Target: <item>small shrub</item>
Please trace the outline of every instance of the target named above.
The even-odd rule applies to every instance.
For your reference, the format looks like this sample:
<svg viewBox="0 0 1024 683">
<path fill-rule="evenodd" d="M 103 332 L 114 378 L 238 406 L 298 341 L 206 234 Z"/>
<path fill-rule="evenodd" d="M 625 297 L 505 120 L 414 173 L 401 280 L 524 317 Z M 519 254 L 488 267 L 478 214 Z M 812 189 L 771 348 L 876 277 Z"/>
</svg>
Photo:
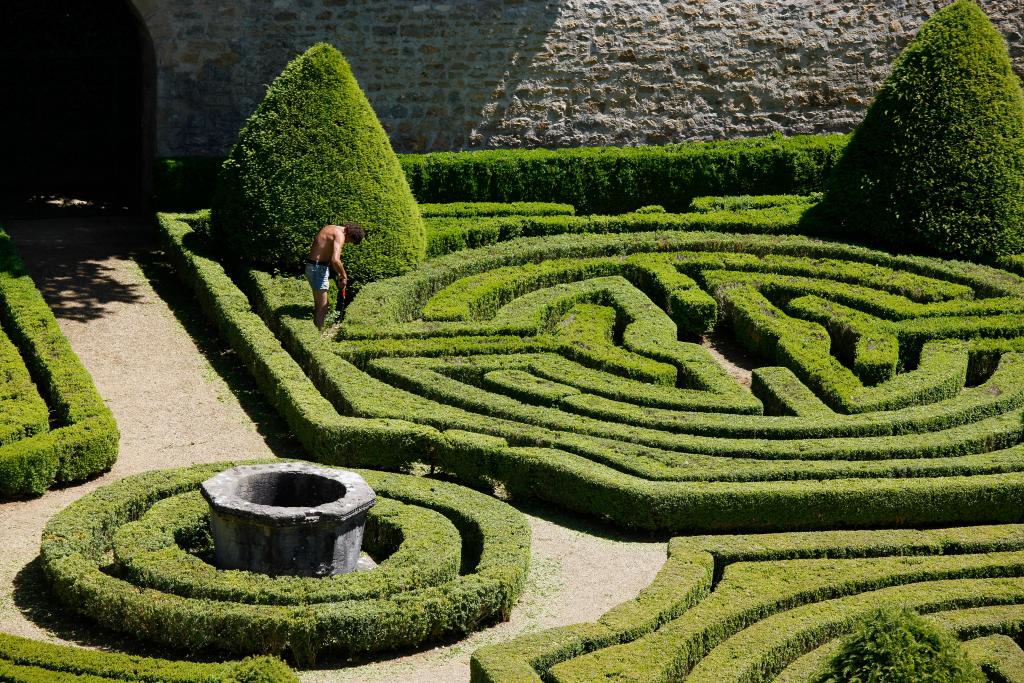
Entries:
<svg viewBox="0 0 1024 683">
<path fill-rule="evenodd" d="M 418 209 L 387 136 L 339 51 L 321 42 L 291 62 L 269 88 L 266 97 L 246 123 L 222 170 L 211 218 L 211 232 L 220 244 L 246 261 L 285 270 L 297 271 L 314 235 L 326 223 L 358 222 L 367 229 L 365 243 L 345 249 L 346 268 L 354 285 L 397 275 L 425 258 L 425 231 Z"/>
<path fill-rule="evenodd" d="M 959 0 L 933 15 L 895 62 L 876 99 L 851 140 L 830 179 L 823 204 L 807 216 L 808 220 L 833 228 L 840 237 L 864 238 L 898 249 L 934 252 L 973 259 L 986 259 L 1024 249 L 1024 96 L 1011 64 L 1006 43 L 979 7 L 972 0 Z"/>
<path fill-rule="evenodd" d="M 652 214 L 665 213 L 666 211 L 664 207 L 660 205 L 648 205 L 637 208 L 634 213 L 641 214 Z"/>
<path fill-rule="evenodd" d="M 226 679 L 224 683 L 298 683 L 298 678 L 292 670 L 282 661 L 275 657 L 265 656 L 261 657 L 248 657 L 237 664 Z"/>
<path fill-rule="evenodd" d="M 890 610 L 878 610 L 854 632 L 823 672 L 814 679 L 816 683 L 916 683 L 924 680 L 933 683 L 983 683 L 986 679 L 980 669 L 968 659 L 954 638 L 909 610 Z"/>
</svg>

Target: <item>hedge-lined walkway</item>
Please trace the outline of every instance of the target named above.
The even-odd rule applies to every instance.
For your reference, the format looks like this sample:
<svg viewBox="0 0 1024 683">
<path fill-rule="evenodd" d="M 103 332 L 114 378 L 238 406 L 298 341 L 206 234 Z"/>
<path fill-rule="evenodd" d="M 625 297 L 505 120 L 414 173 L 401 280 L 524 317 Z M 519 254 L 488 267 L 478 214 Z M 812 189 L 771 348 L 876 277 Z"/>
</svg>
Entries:
<svg viewBox="0 0 1024 683">
<path fill-rule="evenodd" d="M 150 258 L 156 242 L 147 224 L 122 218 L 16 221 L 6 224 L 34 278 L 53 309 L 62 328 L 117 419 L 121 433 L 120 456 L 111 473 L 83 485 L 49 492 L 39 499 L 0 504 L 3 551 L 0 562 L 0 623 L 6 632 L 54 641 L 58 638 L 25 617 L 18 605 L 38 604 L 32 572 L 24 569 L 37 555 L 41 528 L 55 512 L 100 485 L 141 471 L 245 457 L 266 457 L 274 454 L 235 396 L 146 278 L 161 268 L 159 260 Z M 648 585 L 665 559 L 665 543 L 629 542 L 572 529 L 530 514 L 533 537 L 533 562 L 527 590 L 510 621 L 450 646 L 344 670 L 330 669 L 341 664 L 323 663 L 321 670 L 303 675 L 305 681 L 350 680 L 467 681 L 469 655 L 475 647 L 544 627 L 592 620 Z M 84 644 L 116 643 L 116 639 L 90 640 L 89 633 L 62 632 L 58 635 L 80 635 Z M 286 442 L 277 455 L 288 455 L 291 448 Z M 175 282 L 164 279 L 164 287 L 175 288 Z"/>
<path fill-rule="evenodd" d="M 47 633 L 25 618 L 14 601 L 14 581 L 32 592 L 32 574 L 21 570 L 37 556 L 41 531 L 49 518 L 72 501 L 103 484 L 143 471 L 243 456 L 269 457 L 273 455 L 225 384 L 210 367 L 167 306 L 153 290 L 133 256 L 150 251 L 155 243 L 148 225 L 127 219 L 50 219 L 6 223 L 35 282 L 54 311 L 61 328 L 92 377 L 118 422 L 121 436 L 119 457 L 111 472 L 86 484 L 49 492 L 39 499 L 0 504 L 0 529 L 4 529 L 0 568 L 0 621 L 5 631 L 35 638 L 47 638 Z"/>
</svg>

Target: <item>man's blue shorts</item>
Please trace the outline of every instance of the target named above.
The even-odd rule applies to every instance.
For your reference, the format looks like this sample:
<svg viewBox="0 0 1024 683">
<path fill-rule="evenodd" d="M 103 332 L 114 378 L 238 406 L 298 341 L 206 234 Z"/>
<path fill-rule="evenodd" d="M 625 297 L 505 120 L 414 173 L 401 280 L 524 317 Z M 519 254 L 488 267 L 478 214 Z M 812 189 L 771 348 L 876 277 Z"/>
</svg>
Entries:
<svg viewBox="0 0 1024 683">
<path fill-rule="evenodd" d="M 316 291 L 324 292 L 328 291 L 331 274 L 331 270 L 328 264 L 316 264 L 307 262 L 305 266 L 305 273 L 308 281 L 312 289 Z"/>
</svg>

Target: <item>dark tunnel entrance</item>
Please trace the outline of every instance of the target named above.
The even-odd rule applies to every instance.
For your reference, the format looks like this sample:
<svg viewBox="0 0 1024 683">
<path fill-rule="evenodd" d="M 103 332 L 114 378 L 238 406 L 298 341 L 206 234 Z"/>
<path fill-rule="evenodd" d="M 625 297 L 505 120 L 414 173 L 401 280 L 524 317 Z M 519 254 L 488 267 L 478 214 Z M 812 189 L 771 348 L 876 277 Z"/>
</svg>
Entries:
<svg viewBox="0 0 1024 683">
<path fill-rule="evenodd" d="M 37 214 L 68 207 L 95 212 L 139 212 L 146 209 L 151 191 L 155 73 L 152 45 L 142 21 L 128 0 L 4 0 L 0 5 L 0 210 L 4 215 Z"/>
</svg>

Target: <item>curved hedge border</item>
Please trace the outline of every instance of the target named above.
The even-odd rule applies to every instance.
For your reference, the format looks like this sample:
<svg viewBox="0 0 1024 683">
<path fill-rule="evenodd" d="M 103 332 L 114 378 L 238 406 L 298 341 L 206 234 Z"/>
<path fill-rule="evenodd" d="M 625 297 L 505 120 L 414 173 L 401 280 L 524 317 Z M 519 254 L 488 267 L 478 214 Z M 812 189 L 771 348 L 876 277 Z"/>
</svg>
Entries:
<svg viewBox="0 0 1024 683">
<path fill-rule="evenodd" d="M 79 683 L 98 683 L 102 681 L 126 681 L 137 683 L 298 683 L 298 678 L 282 661 L 267 657 L 250 658 L 242 661 L 219 664 L 205 664 L 138 657 L 52 644 L 0 633 L 0 680 L 16 683 L 49 683 L 55 680 Z"/>
<path fill-rule="evenodd" d="M 428 255 L 434 257 L 465 249 L 490 245 L 522 237 L 532 237 L 562 234 L 644 232 L 676 230 L 731 231 L 747 233 L 794 233 L 802 231 L 801 220 L 812 204 L 797 202 L 789 202 L 763 208 L 744 210 L 721 210 L 687 213 L 639 212 L 614 215 L 546 215 L 530 214 L 484 217 L 440 217 L 427 219 Z"/>
<path fill-rule="evenodd" d="M 498 619 L 506 619 L 523 586 L 529 560 L 529 528 L 524 517 L 506 503 L 452 484 L 405 475 L 359 471 L 380 497 L 434 510 L 448 518 L 462 537 L 461 575 L 449 581 L 373 599 L 364 598 L 282 605 L 249 604 L 236 598 L 259 590 L 264 579 L 233 571 L 238 593 L 215 599 L 186 597 L 155 588 L 142 588 L 120 573 L 118 564 L 107 567 L 118 530 L 140 518 L 161 500 L 195 490 L 202 481 L 237 462 L 175 470 L 151 472 L 122 480 L 81 498 L 53 518 L 44 530 L 40 562 L 58 598 L 73 610 L 105 626 L 179 650 L 194 651 L 211 649 L 236 654 L 291 652 L 299 663 L 311 664 L 321 652 L 355 655 L 413 646 L 469 632 Z M 183 568 L 179 584 L 202 582 L 203 577 Z M 294 585 L 295 578 L 280 583 Z M 196 593 L 194 587 L 180 592 Z M 129 539 L 121 538 L 122 549 Z"/>
<path fill-rule="evenodd" d="M 653 583 L 636 598 L 615 608 L 593 623 L 556 628 L 476 650 L 471 661 L 473 683 L 625 681 L 805 681 L 834 650 L 834 644 L 864 615 L 882 604 L 900 603 L 916 609 L 966 640 L 996 634 L 1019 635 L 1024 627 L 1024 525 L 1007 525 L 914 531 L 819 532 L 673 539 L 668 546 L 669 558 Z M 996 652 L 996 646 L 1006 641 L 974 642 L 975 657 Z"/>
<path fill-rule="evenodd" d="M 57 428 L 44 430 L 0 446 L 0 497 L 39 495 L 54 484 L 80 481 L 109 468 L 117 458 L 119 434 L 113 417 L 96 390 L 91 378 L 62 334 L 52 313 L 27 273 L 9 236 L 0 229 L 0 324 L 17 347 L 49 408 Z"/>
<path fill-rule="evenodd" d="M 980 666 L 985 674 L 991 679 L 1007 683 L 1024 683 L 1024 651 L 1013 639 L 1003 635 L 993 635 L 974 639 L 964 643 L 968 656 Z"/>
<path fill-rule="evenodd" d="M 49 411 L 45 402 L 39 394 L 17 349 L 4 332 L 0 328 L 0 447 L 48 430 L 49 426 Z"/>
<path fill-rule="evenodd" d="M 215 262 L 201 255 L 184 219 L 161 216 L 171 256 L 309 451 L 324 461 L 391 469 L 422 461 L 480 485 L 497 481 L 514 496 L 539 498 L 623 525 L 654 529 L 783 529 L 1019 521 L 1024 492 L 1020 455 L 1024 435 L 1023 280 L 984 266 L 888 254 L 800 237 L 676 232 L 525 239 L 432 260 L 406 276 L 370 286 L 351 304 L 338 341 L 324 339 L 307 323 L 308 293 L 302 280 L 250 273 L 252 298 L 291 355 L 251 310 L 249 300 Z M 739 388 L 702 346 L 677 340 L 678 328 L 697 334 L 715 322 L 720 310 L 752 332 L 748 342 L 789 366 L 758 369 L 754 396 Z M 847 365 L 828 351 L 833 334 L 838 355 L 848 354 Z M 761 415 L 765 407 L 789 414 Z M 762 309 L 775 312 L 758 322 Z"/>
</svg>

